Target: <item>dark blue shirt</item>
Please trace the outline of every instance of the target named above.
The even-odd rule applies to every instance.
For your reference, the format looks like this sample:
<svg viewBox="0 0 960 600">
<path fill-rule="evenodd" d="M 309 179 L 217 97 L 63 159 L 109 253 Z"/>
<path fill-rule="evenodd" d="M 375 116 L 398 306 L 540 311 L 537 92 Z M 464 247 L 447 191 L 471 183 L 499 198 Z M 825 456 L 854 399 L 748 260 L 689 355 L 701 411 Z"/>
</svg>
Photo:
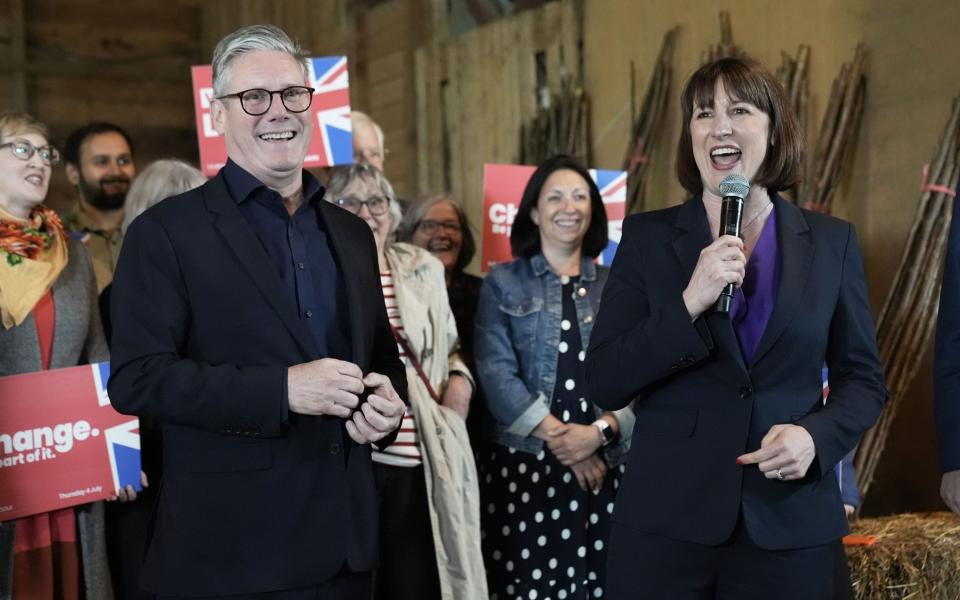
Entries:
<svg viewBox="0 0 960 600">
<path fill-rule="evenodd" d="M 349 316 L 344 279 L 326 233 L 317 203 L 323 201 L 324 189 L 308 171 L 303 171 L 303 202 L 291 217 L 279 193 L 270 189 L 234 162 L 228 160 L 223 172 L 228 189 L 244 217 L 256 234 L 275 267 L 280 284 L 277 294 L 284 298 L 290 310 L 296 313 L 315 341 L 318 359 L 328 357 L 351 361 L 352 348 L 349 330 Z"/>
</svg>

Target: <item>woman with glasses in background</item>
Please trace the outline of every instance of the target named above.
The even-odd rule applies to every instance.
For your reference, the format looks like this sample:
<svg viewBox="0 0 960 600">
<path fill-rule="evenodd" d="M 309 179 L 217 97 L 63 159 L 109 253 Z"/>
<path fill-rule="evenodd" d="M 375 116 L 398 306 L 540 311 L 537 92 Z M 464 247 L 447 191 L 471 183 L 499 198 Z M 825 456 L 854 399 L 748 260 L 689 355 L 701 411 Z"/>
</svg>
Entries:
<svg viewBox="0 0 960 600">
<path fill-rule="evenodd" d="M 379 170 L 364 162 L 332 169 L 325 199 L 359 216 L 371 227 L 376 245 L 383 293 L 390 322 L 398 343 L 400 356 L 407 368 L 408 406 L 397 441 L 381 452 L 373 450 L 376 481 L 380 498 L 380 556 L 374 584 L 374 599 L 421 600 L 456 598 L 460 600 L 487 599 L 487 593 L 480 547 L 479 508 L 476 469 L 464 421 L 474 388 L 473 377 L 459 355 L 457 328 L 447 299 L 443 264 L 420 247 L 391 241 L 402 217 L 391 184 Z"/>
<path fill-rule="evenodd" d="M 42 204 L 48 190 L 53 167 L 59 162 L 59 152 L 50 144 L 48 128 L 29 115 L 12 113 L 0 116 L 0 338 L 0 377 L 109 360 L 97 307 L 96 286 L 91 261 L 82 242 L 68 238 L 56 213 Z M 95 502 L 0 523 L 0 598 L 67 599 L 86 598 L 90 600 L 113 597 L 105 550 L 103 502 Z"/>
<path fill-rule="evenodd" d="M 476 373 L 473 350 L 474 321 L 483 279 L 463 271 L 475 256 L 476 244 L 470 226 L 463 209 L 448 196 L 441 194 L 430 197 L 410 207 L 406 212 L 397 233 L 398 240 L 416 245 L 427 250 L 443 263 L 447 293 L 460 338 L 460 355 L 472 373 Z M 467 422 L 472 442 L 475 450 L 479 439 L 482 418 L 481 397 L 478 389 L 474 396 Z"/>
</svg>

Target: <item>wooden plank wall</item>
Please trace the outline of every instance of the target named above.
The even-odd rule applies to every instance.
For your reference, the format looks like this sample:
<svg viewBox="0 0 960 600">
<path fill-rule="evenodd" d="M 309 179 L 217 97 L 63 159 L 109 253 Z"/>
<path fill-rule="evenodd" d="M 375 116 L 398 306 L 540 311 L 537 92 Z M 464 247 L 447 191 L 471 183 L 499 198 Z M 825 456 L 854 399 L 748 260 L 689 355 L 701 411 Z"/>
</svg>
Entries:
<svg viewBox="0 0 960 600">
<path fill-rule="evenodd" d="M 559 85 L 559 75 L 564 68 L 573 73 L 576 68 L 578 23 L 572 0 L 563 0 L 499 21 L 453 38 L 425 43 L 415 53 L 416 111 L 418 162 L 416 166 L 417 182 L 421 193 L 448 191 L 462 202 L 477 232 L 482 221 L 482 171 L 484 163 L 510 163 L 518 160 L 520 126 L 535 115 L 537 107 L 536 54 L 545 53 L 548 81 L 555 90 Z"/>
<path fill-rule="evenodd" d="M 369 113 L 383 128 L 388 152 L 385 169 L 398 194 L 406 198 L 417 194 L 413 175 L 416 171 L 414 82 L 412 77 L 414 48 L 430 35 L 431 27 L 429 0 L 387 0 L 371 8 L 344 0 L 321 2 L 306 0 L 287 0 L 283 2 L 260 0 L 223 0 L 202 4 L 203 55 L 209 57 L 217 41 L 224 35 L 243 25 L 267 22 L 277 25 L 299 40 L 309 55 L 317 56 L 343 54 L 348 55 L 352 108 Z"/>
<path fill-rule="evenodd" d="M 114 122 L 128 130 L 135 143 L 138 163 L 142 165 L 158 157 L 176 156 L 195 161 L 197 155 L 193 121 L 189 67 L 199 57 L 199 12 L 197 0 L 179 0 L 145 3 L 106 3 L 94 0 L 0 0 L 0 50 L 5 58 L 0 69 L 2 110 L 27 110 L 51 127 L 54 140 L 61 144 L 72 129 L 96 119 Z M 47 204 L 62 211 L 74 200 L 74 190 L 66 183 L 62 167 L 55 169 Z"/>
</svg>

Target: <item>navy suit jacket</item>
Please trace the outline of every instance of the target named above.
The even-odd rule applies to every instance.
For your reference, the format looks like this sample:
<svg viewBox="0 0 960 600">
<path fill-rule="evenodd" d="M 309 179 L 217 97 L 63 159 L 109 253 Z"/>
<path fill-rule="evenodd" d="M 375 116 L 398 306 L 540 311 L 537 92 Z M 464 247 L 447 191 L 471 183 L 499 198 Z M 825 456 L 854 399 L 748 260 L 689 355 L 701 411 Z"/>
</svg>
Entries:
<svg viewBox="0 0 960 600">
<path fill-rule="evenodd" d="M 960 206 L 955 200 L 946 253 L 935 340 L 934 371 L 935 416 L 941 469 L 945 472 L 960 470 L 960 215 Z"/>
<path fill-rule="evenodd" d="M 745 363 L 729 318 L 710 312 L 692 322 L 681 297 L 702 251 L 712 240 L 702 202 L 696 197 L 679 206 L 629 217 L 602 299 L 587 358 L 588 389 L 594 402 L 606 409 L 618 409 L 635 400 L 636 421 L 627 470 L 617 496 L 614 524 L 690 542 L 716 546 L 729 539 L 741 514 L 752 540 L 764 549 L 798 548 L 827 543 L 846 533 L 847 527 L 834 469 L 878 416 L 887 397 L 859 250 L 852 225 L 831 217 L 806 211 L 774 196 L 781 261 L 781 281 L 775 307 L 752 360 Z M 766 479 L 756 466 L 738 466 L 734 460 L 743 453 L 757 449 L 772 425 L 792 422 L 807 429 L 816 444 L 816 458 L 804 479 L 784 482 Z M 823 406 L 821 372 L 825 362 L 830 369 L 831 401 Z"/>
<path fill-rule="evenodd" d="M 126 236 L 112 288 L 112 374 L 108 388 L 113 405 L 121 412 L 157 418 L 163 429 L 164 473 L 141 578 L 145 589 L 163 595 L 227 595 L 307 587 L 331 578 L 343 567 L 362 572 L 375 566 L 377 530 L 376 498 L 369 447 L 353 444 L 340 418 L 287 413 L 286 368 L 319 358 L 309 331 L 298 319 L 294 299 L 285 297 L 275 267 L 219 176 L 197 189 L 163 201 L 135 220 Z M 318 207 L 339 268 L 343 270 L 349 307 L 352 357 L 338 357 L 356 363 L 365 373 L 378 372 L 389 376 L 401 397 L 407 396 L 405 374 L 387 318 L 379 280 L 375 245 L 369 227 L 357 217 L 324 201 Z"/>
</svg>

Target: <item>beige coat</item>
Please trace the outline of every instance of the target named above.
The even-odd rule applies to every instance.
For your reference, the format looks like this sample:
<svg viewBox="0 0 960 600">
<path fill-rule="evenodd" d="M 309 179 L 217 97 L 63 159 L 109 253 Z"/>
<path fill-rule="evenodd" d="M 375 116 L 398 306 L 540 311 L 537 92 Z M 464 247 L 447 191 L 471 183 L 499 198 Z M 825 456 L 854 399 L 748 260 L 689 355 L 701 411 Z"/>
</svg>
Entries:
<svg viewBox="0 0 960 600">
<path fill-rule="evenodd" d="M 433 536 L 437 557 L 442 596 L 444 600 L 486 600 L 488 596 L 480 543 L 480 510 L 477 472 L 465 424 L 457 414 L 434 401 L 414 368 L 407 367 L 408 394 L 419 434 Z M 472 376 L 458 355 L 458 335 L 446 292 L 443 264 L 426 251 L 404 242 L 388 246 L 385 253 L 393 278 L 397 302 L 409 344 L 436 392 L 441 395 L 450 371 L 454 370 Z"/>
</svg>

